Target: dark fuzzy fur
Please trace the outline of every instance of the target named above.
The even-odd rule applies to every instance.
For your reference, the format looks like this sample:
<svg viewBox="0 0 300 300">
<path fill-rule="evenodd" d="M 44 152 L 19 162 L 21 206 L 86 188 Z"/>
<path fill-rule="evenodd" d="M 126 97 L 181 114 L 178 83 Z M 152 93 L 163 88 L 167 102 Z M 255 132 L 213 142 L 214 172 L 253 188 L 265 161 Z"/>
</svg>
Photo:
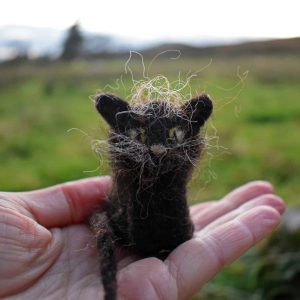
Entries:
<svg viewBox="0 0 300 300">
<path fill-rule="evenodd" d="M 203 141 L 199 135 L 200 129 L 212 112 L 212 103 L 208 95 L 202 95 L 189 101 L 180 108 L 165 102 L 150 102 L 131 108 L 128 103 L 112 95 L 99 95 L 96 100 L 96 108 L 113 129 L 109 140 L 111 161 L 113 173 L 113 187 L 107 203 L 107 211 L 99 213 L 95 212 L 91 219 L 91 226 L 96 234 L 101 266 L 101 274 L 106 300 L 115 300 L 117 287 L 116 276 L 117 271 L 115 253 L 115 246 L 121 246 L 129 248 L 136 254 L 142 257 L 154 256 L 163 259 L 175 248 L 192 237 L 193 233 L 193 228 L 186 199 L 186 185 L 193 167 L 193 163 L 197 161 L 203 148 Z M 184 132 L 183 142 L 178 143 L 177 137 L 170 137 L 170 132 L 175 126 Z M 154 154 L 151 145 L 159 145 L 163 147 L 163 153 Z M 130 129 L 135 130 L 136 136 L 133 138 L 129 136 Z"/>
</svg>

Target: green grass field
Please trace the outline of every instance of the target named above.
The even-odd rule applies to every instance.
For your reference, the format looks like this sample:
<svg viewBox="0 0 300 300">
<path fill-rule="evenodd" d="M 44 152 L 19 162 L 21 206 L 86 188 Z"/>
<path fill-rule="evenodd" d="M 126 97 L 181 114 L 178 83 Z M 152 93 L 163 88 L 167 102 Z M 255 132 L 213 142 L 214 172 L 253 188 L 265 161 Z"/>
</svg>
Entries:
<svg viewBox="0 0 300 300">
<path fill-rule="evenodd" d="M 191 203 L 219 198 L 236 186 L 251 180 L 259 179 L 268 180 L 275 185 L 277 193 L 283 197 L 289 205 L 299 205 L 300 184 L 300 140 L 299 136 L 300 124 L 300 57 L 271 57 L 251 56 L 242 58 L 229 59 L 213 58 L 201 59 L 161 60 L 154 63 L 149 71 L 150 77 L 161 74 L 178 83 L 178 73 L 183 80 L 190 74 L 199 70 L 198 76 L 191 80 L 190 89 L 193 94 L 203 91 L 208 92 L 214 100 L 215 109 L 212 120 L 208 124 L 206 129 L 209 145 L 202 161 L 194 174 L 189 187 L 189 198 Z M 105 89 L 127 98 L 130 94 L 132 86 L 131 75 L 123 73 L 125 61 L 118 60 L 100 61 L 78 62 L 70 64 L 57 63 L 40 65 L 30 64 L 10 66 L 0 66 L 0 159 L 1 163 L 0 182 L 0 190 L 17 191 L 35 189 L 78 178 L 110 173 L 107 156 L 100 159 L 91 148 L 92 139 L 105 139 L 108 128 L 97 114 L 89 97 L 108 84 L 115 88 Z M 236 288 L 252 290 L 249 281 L 249 274 L 243 275 L 248 266 L 243 262 L 237 262 L 234 267 L 224 271 L 206 291 L 208 299 L 240 299 L 241 295 L 247 299 L 260 299 L 248 294 L 236 294 Z M 130 63 L 135 79 L 140 80 L 143 75 L 142 63 L 137 59 Z M 189 87 L 183 91 L 189 93 Z"/>
</svg>

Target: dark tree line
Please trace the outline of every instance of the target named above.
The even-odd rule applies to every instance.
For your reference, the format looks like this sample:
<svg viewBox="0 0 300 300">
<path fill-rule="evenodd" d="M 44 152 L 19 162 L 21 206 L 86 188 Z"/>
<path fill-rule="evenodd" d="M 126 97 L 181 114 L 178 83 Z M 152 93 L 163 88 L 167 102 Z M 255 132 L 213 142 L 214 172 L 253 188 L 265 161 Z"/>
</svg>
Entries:
<svg viewBox="0 0 300 300">
<path fill-rule="evenodd" d="M 79 25 L 80 24 L 76 23 L 74 25 L 69 28 L 67 34 L 66 38 L 64 42 L 63 49 L 61 56 L 61 59 L 70 61 L 80 56 L 82 48 L 83 41 L 83 37 L 80 31 Z"/>
</svg>

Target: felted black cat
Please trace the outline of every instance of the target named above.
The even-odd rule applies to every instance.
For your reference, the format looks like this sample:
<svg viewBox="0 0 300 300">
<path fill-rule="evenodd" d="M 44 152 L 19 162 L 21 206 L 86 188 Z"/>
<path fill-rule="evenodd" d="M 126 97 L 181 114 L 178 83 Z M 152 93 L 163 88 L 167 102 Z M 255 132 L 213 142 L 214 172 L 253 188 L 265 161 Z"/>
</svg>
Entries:
<svg viewBox="0 0 300 300">
<path fill-rule="evenodd" d="M 97 246 L 99 250 L 101 275 L 105 293 L 105 300 L 116 300 L 117 283 L 116 278 L 117 269 L 115 255 L 116 246 L 127 247 L 141 257 L 155 256 L 163 259 L 175 248 L 192 237 L 193 233 L 193 225 L 190 219 L 186 196 L 186 185 L 194 164 L 200 156 L 204 143 L 200 135 L 200 129 L 211 114 L 213 109 L 212 102 L 208 96 L 204 94 L 190 100 L 180 107 L 164 101 L 150 101 L 143 104 L 136 104 L 131 106 L 125 101 L 113 95 L 103 94 L 96 98 L 96 108 L 111 127 L 111 132 L 109 140 L 109 149 L 113 174 L 113 187 L 107 201 L 107 209 L 103 212 L 95 212 L 91 218 L 91 226 L 97 237 Z"/>
</svg>

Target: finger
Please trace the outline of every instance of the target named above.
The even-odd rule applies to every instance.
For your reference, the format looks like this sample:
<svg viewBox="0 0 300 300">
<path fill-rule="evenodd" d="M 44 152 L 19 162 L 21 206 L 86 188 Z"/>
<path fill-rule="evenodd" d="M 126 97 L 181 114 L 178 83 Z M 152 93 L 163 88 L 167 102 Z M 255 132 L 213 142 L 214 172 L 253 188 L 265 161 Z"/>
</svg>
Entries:
<svg viewBox="0 0 300 300">
<path fill-rule="evenodd" d="M 224 266 L 231 263 L 259 241 L 265 237 L 278 226 L 280 219 L 280 214 L 273 208 L 266 206 L 261 206 L 252 209 L 227 223 L 198 238 L 193 239 L 183 244 L 174 250 L 165 262 L 170 272 L 177 282 L 178 288 L 179 299 L 185 299 L 190 297 L 209 280 L 213 278 Z"/>
<path fill-rule="evenodd" d="M 211 201 L 207 202 L 204 202 L 197 204 L 191 206 L 190 209 L 190 214 L 192 218 L 200 212 L 204 212 L 202 211 L 207 210 L 214 206 L 217 202 L 218 201 Z"/>
<path fill-rule="evenodd" d="M 269 182 L 263 181 L 252 181 L 235 189 L 224 197 L 223 199 L 227 199 L 233 202 L 235 202 L 240 203 L 241 199 L 245 198 L 247 199 L 251 199 L 265 193 L 272 193 L 273 191 L 273 187 Z"/>
<path fill-rule="evenodd" d="M 199 230 L 203 228 L 215 220 L 233 210 L 237 208 L 241 205 L 248 201 L 252 200 L 254 198 L 264 194 L 268 194 L 273 192 L 273 188 L 271 184 L 267 182 L 261 181 L 255 181 L 246 184 L 236 189 L 227 195 L 220 201 L 216 202 L 210 207 L 206 209 L 198 211 L 197 213 L 192 216 L 192 220 L 196 225 L 195 230 Z"/>
<path fill-rule="evenodd" d="M 201 230 L 201 234 L 211 230 L 228 222 L 232 220 L 238 216 L 256 207 L 261 206 L 269 206 L 277 210 L 280 215 L 284 214 L 285 206 L 283 200 L 279 197 L 273 194 L 266 194 L 255 198 L 251 201 L 247 202 L 238 208 L 228 213 L 217 219 L 208 225 L 203 229 Z"/>
<path fill-rule="evenodd" d="M 111 178 L 107 176 L 97 177 L 84 179 L 61 184 L 48 188 L 30 192 L 21 193 L 17 193 L 18 198 L 21 199 L 24 206 L 31 214 L 37 222 L 46 227 L 58 227 L 81 222 L 91 213 L 93 209 L 103 207 L 106 198 L 111 188 Z"/>
</svg>

